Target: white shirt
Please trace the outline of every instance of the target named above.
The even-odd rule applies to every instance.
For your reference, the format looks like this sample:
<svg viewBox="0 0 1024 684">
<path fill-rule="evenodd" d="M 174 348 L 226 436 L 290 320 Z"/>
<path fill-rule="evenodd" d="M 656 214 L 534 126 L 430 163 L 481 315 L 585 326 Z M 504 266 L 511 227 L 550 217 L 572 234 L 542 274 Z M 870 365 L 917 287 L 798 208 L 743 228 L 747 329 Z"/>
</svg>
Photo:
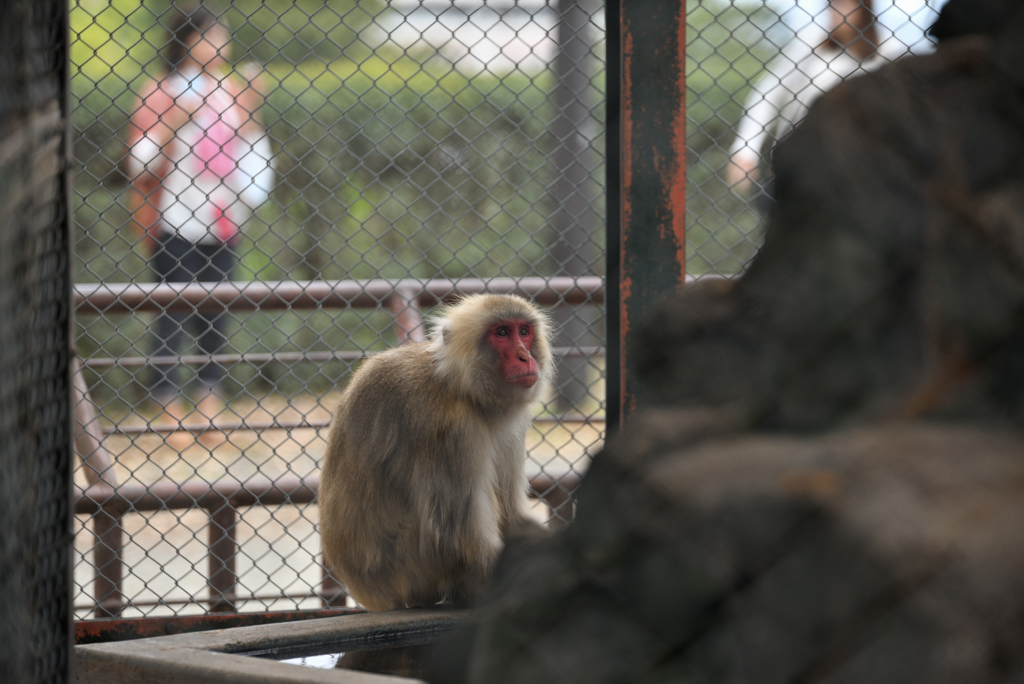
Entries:
<svg viewBox="0 0 1024 684">
<path fill-rule="evenodd" d="M 234 97 L 214 79 L 204 74 L 171 73 L 160 87 L 178 102 L 196 111 L 190 121 L 182 126 L 166 149 L 167 157 L 162 156 L 156 142 L 144 135 L 130 148 L 128 163 L 129 172 L 137 175 L 145 169 L 160 172 L 153 164 L 171 163 L 163 180 L 158 205 L 165 228 L 193 243 L 215 244 L 233 239 L 250 213 L 267 199 L 274 181 L 270 145 L 266 134 L 260 128 L 258 136 L 250 132 L 247 138 L 238 132 L 249 115 L 234 103 Z"/>
<path fill-rule="evenodd" d="M 777 141 L 803 119 L 812 103 L 820 96 L 846 79 L 875 69 L 889 61 L 877 53 L 863 62 L 843 51 L 814 48 L 794 62 L 785 52 L 770 63 L 762 76 L 755 81 L 746 99 L 744 116 L 736 128 L 736 137 L 730 149 L 730 155 L 741 154 L 747 156 L 759 157 L 765 150 L 769 142 Z"/>
</svg>

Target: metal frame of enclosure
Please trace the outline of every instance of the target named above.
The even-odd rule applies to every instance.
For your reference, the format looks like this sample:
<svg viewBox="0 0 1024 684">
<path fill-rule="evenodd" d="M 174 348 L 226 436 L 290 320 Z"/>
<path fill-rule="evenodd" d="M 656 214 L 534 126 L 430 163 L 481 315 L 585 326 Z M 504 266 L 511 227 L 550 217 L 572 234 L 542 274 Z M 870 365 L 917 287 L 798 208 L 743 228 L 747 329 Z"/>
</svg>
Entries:
<svg viewBox="0 0 1024 684">
<path fill-rule="evenodd" d="M 559 374 L 555 397 L 537 413 L 531 447 L 530 485 L 538 516 L 554 527 L 572 521 L 576 486 L 606 439 L 637 409 L 637 387 L 628 362 L 637 331 L 654 302 L 692 279 L 739 275 L 760 246 L 770 197 L 770 147 L 765 149 L 753 196 L 729 179 L 732 139 L 766 79 L 784 80 L 820 42 L 767 4 L 657 0 L 522 0 L 506 3 L 427 3 L 411 0 L 207 0 L 231 34 L 223 80 L 208 88 L 203 107 L 240 78 L 263 99 L 247 116 L 261 128 L 276 182 L 239 222 L 235 261 L 218 279 L 173 280 L 159 269 L 148 241 L 131 232 L 136 212 L 135 129 L 145 88 L 171 72 L 161 58 L 181 0 L 71 0 L 66 25 L 69 168 L 71 295 L 72 479 L 72 607 L 81 639 L 99 640 L 225 625 L 353 608 L 317 557 L 317 461 L 337 392 L 359 361 L 390 346 L 423 340 L 431 309 L 473 292 L 515 292 L 548 308 L 562 333 L 555 343 Z M 174 350 L 160 327 L 174 320 L 180 328 L 226 316 L 224 341 L 211 352 L 196 333 Z M 151 375 L 196 375 L 179 388 L 191 411 L 168 422 Z M 194 382 L 210 366 L 219 369 L 218 414 L 203 415 Z M 924 28 L 931 12 L 887 20 L 889 48 Z M 23 128 L 32 132 L 57 121 L 52 113 Z"/>
<path fill-rule="evenodd" d="M 89 409 L 79 364 L 75 364 L 76 419 L 84 427 L 76 436 L 76 451 L 83 456 L 87 487 L 74 489 L 74 513 L 91 516 L 100 542 L 95 557 L 95 594 L 107 597 L 96 607 L 97 617 L 119 617 L 124 607 L 121 584 L 124 572 L 122 519 L 124 514 L 200 508 L 209 514 L 207 574 L 211 612 L 234 612 L 237 582 L 236 568 L 238 508 L 251 506 L 298 505 L 315 502 L 319 477 L 253 478 L 245 481 L 223 480 L 213 482 L 164 480 L 144 483 L 118 483 L 110 454 L 103 447 L 104 434 Z M 601 302 L 604 288 L 601 279 L 537 279 L 479 281 L 481 280 L 358 283 L 354 281 L 302 283 L 221 284 L 212 289 L 196 284 L 181 286 L 75 288 L 75 310 L 107 313 L 144 310 L 155 307 L 193 309 L 224 306 L 230 310 L 293 307 L 384 307 L 393 313 L 398 338 L 422 342 L 424 327 L 418 308 L 482 291 L 523 294 L 539 304 Z M 531 494 L 548 506 L 548 526 L 557 527 L 571 520 L 571 494 L 580 480 L 576 473 L 538 474 L 530 479 Z M 288 430 L 301 427 L 327 429 L 327 421 L 318 424 L 278 422 L 221 425 L 219 429 Z M 326 570 L 318 597 L 325 607 L 345 604 L 345 594 Z M 555 348 L 554 353 L 561 356 L 596 352 Z M 209 423 L 183 426 L 198 434 L 211 429 Z M 223 363 L 253 362 L 239 354 L 223 359 Z M 146 425 L 129 432 L 140 433 L 159 429 Z M 327 360 L 339 357 L 333 354 L 308 360 Z M 145 363 L 153 360 L 133 359 L 128 363 Z"/>
<path fill-rule="evenodd" d="M 3 526 L 0 560 L 0 654 L 4 681 L 60 684 L 70 680 L 72 632 L 70 481 L 74 465 L 71 441 L 69 350 L 71 272 L 69 267 L 70 181 L 67 84 L 67 3 L 62 0 L 11 0 L 0 4 L 0 520 Z"/>
<path fill-rule="evenodd" d="M 371 2 L 283 3 L 210 2 L 248 58 L 262 59 L 268 88 L 260 114 L 274 155 L 279 184 L 243 228 L 241 274 L 218 281 L 167 282 L 147 276 L 144 242 L 131 236 L 131 183 L 122 154 L 131 147 L 130 121 L 147 78 L 160 73 L 158 50 L 176 9 L 172 0 L 116 1 L 102 7 L 73 0 L 70 21 L 75 147 L 75 357 L 73 363 L 76 469 L 74 488 L 76 617 L 81 641 L 171 630 L 252 623 L 255 614 L 345 610 L 347 596 L 314 555 L 315 583 L 307 573 L 291 583 L 246 586 L 244 565 L 259 566 L 261 558 L 246 548 L 246 536 L 262 535 L 249 513 L 293 508 L 307 528 L 306 512 L 315 509 L 318 472 L 285 462 L 276 472 L 264 472 L 235 435 L 251 435 L 261 447 L 300 434 L 326 435 L 330 417 L 314 383 L 343 384 L 348 368 L 388 346 L 424 340 L 429 309 L 475 292 L 516 292 L 550 309 L 562 334 L 553 350 L 561 368 L 556 401 L 535 417 L 540 444 L 557 455 L 530 467 L 530 491 L 549 527 L 572 520 L 573 495 L 590 455 L 600 447 L 606 423 L 603 260 L 605 183 L 604 130 L 605 105 L 603 8 L 598 0 L 525 3 L 493 11 L 484 3 L 453 26 L 446 11 L 417 28 L 417 9 L 392 2 L 388 16 Z M 235 382 L 244 401 L 255 396 L 249 385 L 270 379 L 271 389 L 287 396 L 273 378 L 299 379 L 316 399 L 315 412 L 263 411 L 259 417 L 235 410 L 230 396 L 215 421 L 198 410 L 173 425 L 153 418 L 144 378 L 149 371 L 212 365 L 250 378 Z M 164 316 L 223 315 L 240 321 L 236 333 L 256 339 L 248 347 L 231 342 L 213 354 L 197 348 L 158 353 L 136 332 Z M 377 338 L 301 343 L 318 334 L 304 323 L 326 314 Z M 170 561 L 186 561 L 185 570 L 138 568 L 133 557 L 152 563 L 171 547 Z M 550 430 L 568 434 L 579 456 L 560 459 Z M 283 344 L 275 347 L 244 328 L 254 319 Z M 504 221 L 519 241 L 486 247 Z M 237 456 L 203 442 L 212 434 L 226 435 Z M 194 443 L 175 458 L 170 439 L 186 434 Z M 516 41 L 527 44 L 523 65 L 508 62 Z M 411 28 L 422 31 L 418 40 L 400 46 L 395 35 Z M 171 585 L 172 591 L 149 590 L 145 573 Z M 350 263 L 355 244 L 365 240 L 365 262 Z M 495 40 L 492 62 L 472 63 Z M 187 535 L 175 543 L 164 535 L 166 524 Z M 338 54 L 320 48 L 340 39 L 350 41 Z M 428 239 L 406 232 L 419 219 Z M 394 60 L 390 71 L 373 72 L 384 58 Z M 493 20 L 482 39 L 467 34 Z M 139 534 L 157 531 L 160 540 L 148 543 Z M 450 251 L 437 258 L 429 240 Z M 423 250 L 405 271 L 411 248 Z M 299 445 L 307 462 L 312 455 L 308 441 Z M 349 255 L 331 257 L 330 243 Z M 277 327 L 288 316 L 298 328 Z M 249 461 L 241 476 L 230 467 Z M 375 39 L 379 56 L 364 47 Z M 141 65 L 143 76 L 122 67 Z M 130 587 L 143 581 L 145 596 Z"/>
<path fill-rule="evenodd" d="M 628 353 L 637 327 L 652 303 L 683 285 L 686 279 L 686 3 L 649 1 L 608 3 L 608 26 L 620 28 L 609 32 L 608 111 L 609 189 L 607 278 L 608 350 L 607 379 L 608 424 L 618 427 L 636 407 L 635 388 L 628 370 Z"/>
<path fill-rule="evenodd" d="M 424 339 L 423 310 L 476 291 L 518 292 L 547 307 L 606 306 L 610 358 L 620 358 L 629 340 L 611 331 L 631 329 L 648 304 L 683 281 L 685 270 L 683 209 L 685 169 L 684 84 L 685 8 L 677 2 L 648 2 L 604 7 L 606 25 L 613 27 L 605 37 L 606 184 L 624 191 L 607 193 L 606 275 L 418 279 L 231 281 L 216 283 L 76 282 L 73 308 L 79 316 L 104 317 L 152 313 L 222 311 L 239 312 L 376 309 L 389 313 L 395 343 Z M 95 542 L 92 549 L 94 617 L 122 618 L 125 607 L 167 606 L 174 599 L 133 600 L 124 596 L 125 561 L 122 550 L 131 541 L 123 526 L 125 516 L 151 512 L 198 509 L 206 511 L 206 612 L 219 613 L 238 611 L 239 508 L 248 506 L 305 505 L 315 501 L 318 478 L 314 474 L 204 480 L 118 480 L 116 455 L 104 446 L 112 434 L 131 439 L 141 435 L 188 431 L 199 437 L 214 428 L 204 419 L 171 427 L 154 423 L 122 425 L 101 419 L 102 408 L 91 398 L 89 380 L 111 369 L 127 372 L 146 367 L 213 362 L 229 367 L 239 364 L 357 362 L 373 350 L 344 350 L 232 352 L 208 356 L 84 355 L 75 364 L 76 451 L 82 458 L 82 482 L 75 487 L 74 510 L 82 519 L 90 520 Z M 576 413 L 538 415 L 538 424 L 605 423 L 615 428 L 632 407 L 624 363 L 606 364 L 607 402 L 600 416 Z M 530 490 L 548 508 L 549 525 L 560 525 L 572 519 L 572 495 L 582 471 L 535 471 Z M 327 419 L 238 419 L 219 421 L 217 431 L 326 430 Z M 605 345 L 569 340 L 554 349 L 560 359 L 605 356 Z M 311 592 L 324 607 L 344 605 L 344 594 L 325 570 L 319 588 Z M 650 66 L 657 65 L 659 82 L 668 75 L 668 86 L 655 92 L 646 89 L 642 104 L 630 84 L 650 77 Z M 659 150 L 657 165 L 649 158 L 651 146 L 660 147 L 662 116 L 667 116 L 675 135 L 667 157 Z M 645 226 L 667 216 L 670 231 L 649 231 Z M 660 46 L 650 57 L 633 46 Z M 654 118 L 639 115 L 654 107 L 665 113 Z M 595 5 L 565 3 L 575 11 Z M 673 171 L 664 177 L 666 158 Z"/>
</svg>

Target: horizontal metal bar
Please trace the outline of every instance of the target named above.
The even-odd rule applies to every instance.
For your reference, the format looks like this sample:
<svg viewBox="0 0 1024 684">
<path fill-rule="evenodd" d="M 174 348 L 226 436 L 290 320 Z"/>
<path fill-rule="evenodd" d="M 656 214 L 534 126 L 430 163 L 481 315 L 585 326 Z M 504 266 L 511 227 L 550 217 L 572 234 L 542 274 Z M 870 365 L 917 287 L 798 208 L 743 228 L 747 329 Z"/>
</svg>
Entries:
<svg viewBox="0 0 1024 684">
<path fill-rule="evenodd" d="M 273 612 L 151 617 L 110 620 L 75 620 L 75 644 L 100 643 L 216 629 L 310 619 L 365 612 L 357 608 L 332 608 Z M 146 604 L 154 605 L 193 603 L 191 598 L 175 601 L 161 602 L 155 600 Z M 246 596 L 241 600 L 274 600 L 260 596 Z M 90 606 L 75 606 L 75 610 L 84 610 Z M 132 602 L 133 607 L 143 605 L 139 602 Z"/>
<path fill-rule="evenodd" d="M 179 425 L 175 424 L 116 425 L 109 427 L 105 427 L 102 431 L 104 435 L 137 435 L 149 433 L 171 433 L 181 431 L 197 434 L 212 432 L 285 430 L 312 429 L 318 430 L 327 429 L 330 423 L 329 419 L 317 420 L 309 420 L 302 419 L 293 421 L 270 420 L 266 421 L 218 421 L 212 425 L 210 421 L 184 422 Z"/>
<path fill-rule="evenodd" d="M 115 489 L 94 486 L 83 489 L 75 486 L 74 495 L 75 512 L 79 514 L 94 514 L 102 508 L 124 511 L 154 511 L 159 510 L 221 507 L 226 501 L 233 506 L 274 505 L 308 503 L 314 500 L 319 484 L 318 476 L 303 478 L 295 476 L 284 476 L 274 480 L 263 478 L 254 478 L 244 482 L 224 479 L 212 483 L 198 480 L 179 482 L 164 480 L 148 483 L 130 482 L 121 484 Z"/>
<path fill-rule="evenodd" d="M 348 351 L 322 352 L 283 352 L 204 355 L 200 354 L 173 356 L 102 358 L 85 359 L 80 362 L 83 366 L 95 369 L 116 367 L 173 366 L 181 364 L 202 365 L 208 363 L 227 365 L 242 363 L 261 365 L 272 362 L 283 363 L 344 361 L 351 362 L 361 360 L 380 352 Z M 579 357 L 600 356 L 605 354 L 605 349 L 602 345 L 590 347 L 553 347 L 552 354 L 556 357 Z"/>
<path fill-rule="evenodd" d="M 149 599 L 139 599 L 121 600 L 116 603 L 117 611 L 122 612 L 128 608 L 144 608 L 160 606 L 201 605 L 208 602 L 209 599 L 197 594 L 175 598 L 161 597 Z M 244 594 L 236 595 L 232 598 L 239 604 L 253 601 L 268 602 L 283 600 L 323 600 L 331 597 L 319 592 L 294 592 L 267 593 L 263 594 Z M 76 611 L 85 611 L 96 608 L 114 608 L 114 602 L 105 601 L 98 603 L 76 604 L 72 609 Z M 143 620 L 147 618 L 115 618 L 103 617 L 89 621 L 100 623 Z M 207 616 L 228 614 L 245 615 L 250 613 L 234 613 L 208 612 Z M 350 612 L 366 612 L 362 609 L 351 608 Z M 342 607 L 331 609 L 335 612 L 346 609 Z"/>
<path fill-rule="evenodd" d="M 147 357 L 97 358 L 81 360 L 82 365 L 92 369 L 99 369 L 115 367 L 125 368 L 151 366 L 202 365 L 208 363 L 227 365 L 246 363 L 254 365 L 261 365 L 272 362 L 283 363 L 314 362 L 321 363 L 333 361 L 355 362 L 373 355 L 363 351 L 326 351 L 324 352 L 288 352 L 225 354 L 204 355 L 198 354 L 175 356 L 170 355 Z"/>
<path fill-rule="evenodd" d="M 200 605 L 208 603 L 209 599 L 200 594 L 177 597 L 160 597 L 148 599 L 133 599 L 113 601 L 103 601 L 96 603 L 77 604 L 72 608 L 76 611 L 85 611 L 97 608 L 112 610 L 116 608 L 118 615 L 128 608 L 143 608 L 161 606 L 184 605 Z M 232 599 L 238 604 L 253 601 L 268 602 L 282 600 L 321 600 L 333 598 L 321 592 L 295 592 L 268 593 L 262 594 L 236 594 Z M 95 620 L 107 622 L 113 620 L 138 620 L 142 618 L 101 617 Z M 220 612 L 210 612 L 206 615 L 225 614 Z M 357 612 L 363 612 L 360 608 Z"/>
<path fill-rule="evenodd" d="M 172 424 L 115 425 L 101 429 L 103 436 L 114 434 L 125 435 L 137 435 L 149 433 L 169 433 L 183 431 L 195 434 L 202 434 L 210 432 L 251 431 L 312 429 L 319 430 L 329 429 L 330 418 L 319 420 L 302 419 L 293 421 L 272 420 L 266 421 L 218 421 L 214 424 L 208 421 L 184 422 L 179 425 Z M 538 416 L 532 421 L 536 424 L 591 424 L 604 423 L 605 419 L 603 415 L 593 417 L 584 415 L 574 415 L 564 414 L 557 416 Z"/>
<path fill-rule="evenodd" d="M 276 651 L 315 644 L 345 644 L 355 648 L 370 648 L 379 644 L 382 636 L 404 637 L 409 636 L 440 637 L 467 617 L 467 611 L 446 609 L 414 609 L 410 610 L 340 615 L 323 619 L 280 623 L 269 633 L 264 625 L 188 634 L 177 634 L 157 639 L 140 639 L 118 643 L 88 644 L 75 647 L 74 656 L 75 674 L 81 682 L 194 682 L 198 684 L 253 682 L 288 684 L 388 681 L 401 680 L 368 673 L 340 670 L 332 672 L 293 665 L 251 655 L 270 655 Z"/>
<path fill-rule="evenodd" d="M 74 487 L 74 508 L 76 514 L 94 514 L 102 509 L 139 512 L 172 509 L 210 508 L 223 506 L 226 501 L 233 507 L 260 505 L 304 504 L 314 502 L 319 486 L 319 476 L 313 475 L 308 477 L 283 476 L 273 480 L 266 478 L 254 478 L 244 481 L 222 479 L 212 483 L 200 480 L 193 480 L 180 483 L 166 480 L 149 483 L 129 482 L 112 489 L 104 485 L 94 485 L 84 489 L 78 486 Z M 581 477 L 578 473 L 569 472 L 558 476 L 541 473 L 530 478 L 531 494 L 543 499 L 546 493 L 557 487 L 571 493 L 579 484 Z"/>
<path fill-rule="evenodd" d="M 98 607 L 102 608 L 111 609 L 116 606 L 119 614 L 127 608 L 151 608 L 157 606 L 184 605 L 202 605 L 210 600 L 205 597 L 197 594 L 175 598 L 161 597 L 149 599 L 135 599 L 121 600 L 117 602 L 109 601 L 101 601 L 97 603 L 80 603 L 74 606 L 74 610 L 83 611 Z M 313 600 L 322 601 L 326 598 L 332 598 L 320 592 L 281 592 L 277 594 L 238 594 L 232 598 L 239 604 L 251 601 L 294 601 Z M 91 619 L 90 622 L 104 623 L 126 621 L 131 622 L 145 617 L 100 617 Z M 240 612 L 208 612 L 207 615 L 229 614 L 244 615 L 250 613 Z M 366 612 L 361 609 L 353 609 L 353 612 Z M 108 641 L 119 641 L 117 638 Z M 335 611 L 342 609 L 334 607 Z"/>
<path fill-rule="evenodd" d="M 106 315 L 138 312 L 193 311 L 342 308 L 378 308 L 397 294 L 413 294 L 412 299 L 420 306 L 431 306 L 480 292 L 523 294 L 542 305 L 600 303 L 604 301 L 604 279 L 598 276 L 544 278 L 540 277 L 479 279 L 393 280 L 286 281 L 158 283 L 80 283 L 73 286 L 73 300 L 76 313 L 83 315 Z"/>
</svg>

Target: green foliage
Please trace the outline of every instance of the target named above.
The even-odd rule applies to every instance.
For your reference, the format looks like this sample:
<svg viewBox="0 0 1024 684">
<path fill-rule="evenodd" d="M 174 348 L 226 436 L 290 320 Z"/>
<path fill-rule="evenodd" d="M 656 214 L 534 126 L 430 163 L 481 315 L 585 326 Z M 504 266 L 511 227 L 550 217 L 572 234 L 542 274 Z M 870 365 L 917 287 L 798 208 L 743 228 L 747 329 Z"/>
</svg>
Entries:
<svg viewBox="0 0 1024 684">
<path fill-rule="evenodd" d="M 359 64 L 307 62 L 274 75 L 279 79 L 264 109 L 272 139 L 283 147 L 277 158 L 280 177 L 276 215 L 267 219 L 278 237 L 301 234 L 285 268 L 296 278 L 447 277 L 527 274 L 543 261 L 545 214 L 536 210 L 544 205 L 549 170 L 545 163 L 549 141 L 547 93 L 551 78 L 513 73 L 502 78 L 487 74 L 470 78 L 450 70 L 431 71 L 408 60 L 393 65 L 373 58 Z"/>
<path fill-rule="evenodd" d="M 368 49 L 356 36 L 383 7 L 383 2 L 236 0 L 223 12 L 235 35 L 234 57 L 263 63 L 266 100 L 258 115 L 269 134 L 278 178 L 271 198 L 244 226 L 236 280 L 480 277 L 547 273 L 548 218 L 553 209 L 549 191 L 555 170 L 550 162 L 553 76 L 549 73 L 463 74 L 432 53 L 425 56 Z M 166 41 L 169 1 L 78 0 L 71 13 L 73 123 L 75 128 L 75 277 L 78 282 L 123 282 L 152 280 L 142 249 L 128 225 L 128 179 L 121 167 L 126 146 L 125 129 L 141 88 L 166 70 L 158 51 Z M 232 323 L 230 345 L 233 351 L 379 348 L 391 343 L 388 314 L 303 312 L 240 314 Z M 129 339 L 119 332 L 129 319 L 91 317 L 79 322 L 78 347 L 82 357 L 144 355 L 152 348 L 143 328 Z M 326 367 L 303 363 L 255 368 L 241 364 L 231 371 L 240 388 L 254 383 L 333 385 L 338 378 L 318 377 L 323 372 L 346 372 L 346 363 Z M 105 371 L 96 398 L 129 406 L 141 396 L 140 378 L 122 369 Z"/>
<path fill-rule="evenodd" d="M 727 186 L 724 177 L 733 128 L 743 115 L 743 103 L 750 85 L 789 37 L 777 14 L 764 2 L 699 2 L 689 0 L 687 6 L 687 143 L 690 153 L 687 169 L 687 210 L 688 272 L 695 275 L 706 273 L 738 273 L 754 254 L 762 231 L 760 214 Z"/>
<path fill-rule="evenodd" d="M 373 50 L 361 39 L 385 3 L 348 0 L 237 0 L 220 5 L 236 39 L 232 53 L 239 62 L 254 60 L 265 66 L 266 102 L 259 114 L 270 135 L 279 180 L 272 197 L 245 226 L 237 279 L 250 280 L 529 275 L 546 273 L 547 221 L 553 208 L 547 193 L 555 171 L 549 162 L 552 74 L 461 74 L 438 56 Z M 76 277 L 79 281 L 119 282 L 150 279 L 147 264 L 126 226 L 127 178 L 119 167 L 125 150 L 124 128 L 143 85 L 165 70 L 159 51 L 165 42 L 170 0 L 76 0 L 70 14 L 75 161 Z M 749 85 L 790 36 L 766 3 L 688 0 L 687 94 L 688 100 L 688 272 L 738 272 L 757 248 L 762 217 L 723 183 L 727 152 Z M 358 348 L 377 344 L 388 321 L 350 312 L 340 316 L 312 312 L 243 315 L 233 322 L 232 347 L 238 351 Z M 120 327 L 129 321 L 85 321 L 78 343 L 82 356 L 144 354 L 149 348 L 145 335 L 127 336 Z M 232 371 L 241 387 L 256 382 L 317 382 L 314 364 L 257 368 L 240 365 Z M 122 388 L 112 394 L 131 393 L 132 379 L 105 374 L 103 385 Z"/>
<path fill-rule="evenodd" d="M 296 64 L 313 59 L 329 62 L 345 57 L 358 61 L 369 56 L 372 50 L 357 39 L 358 34 L 372 24 L 373 18 L 381 13 L 387 3 L 382 0 L 361 1 L 345 0 L 233 0 L 222 15 L 234 29 L 235 40 L 242 51 L 264 64 L 274 61 L 283 61 Z"/>
</svg>

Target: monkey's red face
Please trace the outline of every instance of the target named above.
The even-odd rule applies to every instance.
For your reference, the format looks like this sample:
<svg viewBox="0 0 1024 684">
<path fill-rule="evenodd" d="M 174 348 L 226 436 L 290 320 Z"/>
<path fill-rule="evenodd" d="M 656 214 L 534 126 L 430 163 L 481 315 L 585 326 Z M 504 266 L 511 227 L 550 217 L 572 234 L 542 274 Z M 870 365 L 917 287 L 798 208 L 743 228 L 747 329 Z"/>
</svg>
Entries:
<svg viewBox="0 0 1024 684">
<path fill-rule="evenodd" d="M 499 370 L 505 380 L 511 384 L 528 389 L 537 383 L 539 373 L 538 363 L 532 354 L 534 340 L 534 329 L 532 323 L 526 320 L 509 319 L 493 325 L 488 332 L 488 342 L 497 351 L 499 358 Z"/>
</svg>

